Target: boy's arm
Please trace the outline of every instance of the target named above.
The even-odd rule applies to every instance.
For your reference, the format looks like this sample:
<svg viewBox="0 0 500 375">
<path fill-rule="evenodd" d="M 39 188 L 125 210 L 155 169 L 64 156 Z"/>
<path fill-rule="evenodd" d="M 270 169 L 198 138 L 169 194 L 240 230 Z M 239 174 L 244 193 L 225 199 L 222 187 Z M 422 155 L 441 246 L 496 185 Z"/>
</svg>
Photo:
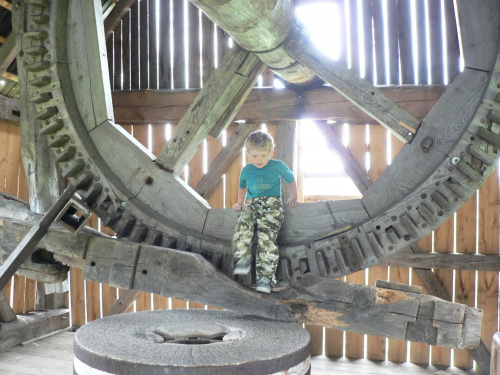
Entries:
<svg viewBox="0 0 500 375">
<path fill-rule="evenodd" d="M 247 192 L 247 188 L 244 188 L 238 187 L 238 201 L 233 207 L 234 210 L 236 211 L 240 211 L 244 208 L 245 204 L 245 200 Z"/>
<path fill-rule="evenodd" d="M 295 178 L 291 183 L 288 184 L 290 192 L 290 197 L 287 202 L 290 207 L 295 207 L 299 204 L 298 197 L 297 186 Z"/>
</svg>

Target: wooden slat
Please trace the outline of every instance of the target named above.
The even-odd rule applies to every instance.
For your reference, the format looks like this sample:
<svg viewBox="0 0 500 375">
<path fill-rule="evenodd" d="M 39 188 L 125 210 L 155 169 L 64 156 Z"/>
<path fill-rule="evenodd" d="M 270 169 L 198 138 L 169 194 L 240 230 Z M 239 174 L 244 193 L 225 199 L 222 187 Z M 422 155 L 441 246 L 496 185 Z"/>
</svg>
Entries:
<svg viewBox="0 0 500 375">
<path fill-rule="evenodd" d="M 387 0 L 387 21 L 388 39 L 389 61 L 386 63 L 389 64 L 389 73 L 390 77 L 388 77 L 389 84 L 399 84 L 399 56 L 398 43 L 399 17 L 397 17 L 398 12 L 396 0 Z"/>
<path fill-rule="evenodd" d="M 297 124 L 294 120 L 289 122 L 283 123 L 277 126 L 277 137 L 275 142 L 276 144 L 275 152 L 276 158 L 282 161 L 294 172 L 296 172 L 297 166 L 295 165 L 296 155 L 295 147 L 296 143 L 296 128 Z M 285 183 L 282 183 L 282 201 L 285 205 L 290 197 L 289 190 Z"/>
<path fill-rule="evenodd" d="M 170 37 L 163 37 L 170 34 L 170 3 L 165 1 L 159 3 L 160 8 L 159 9 L 160 14 L 159 17 L 159 34 L 162 36 L 159 41 L 159 89 L 170 89 L 172 84 L 171 75 L 171 68 Z"/>
<path fill-rule="evenodd" d="M 418 66 L 418 84 L 428 84 L 427 75 L 428 69 L 432 68 L 427 66 L 427 59 L 426 36 L 425 32 L 426 28 L 425 4 L 425 0 L 415 0 L 416 17 L 415 15 L 416 23 L 417 36 Z M 438 32 L 436 32 L 436 37 L 442 35 Z M 439 4 L 439 2 L 435 1 L 434 4 Z"/>
<path fill-rule="evenodd" d="M 448 64 L 447 68 L 448 70 L 448 75 L 446 78 L 447 83 L 451 83 L 456 77 L 459 73 L 460 65 L 460 55 L 458 35 L 455 13 L 453 1 L 445 1 L 444 6 L 446 25 L 446 35 L 447 39 L 445 44 Z"/>
<path fill-rule="evenodd" d="M 373 68 L 375 63 L 373 51 L 373 13 L 371 5 L 372 1 L 370 0 L 364 0 L 361 2 L 362 6 L 361 12 L 363 19 L 363 26 L 364 36 L 363 40 L 364 46 L 364 57 L 365 61 L 364 66 L 364 72 L 363 77 L 369 82 L 373 84 L 374 82 Z"/>
<path fill-rule="evenodd" d="M 115 29 L 113 34 L 114 50 L 114 67 L 113 88 L 115 90 L 119 90 L 123 89 L 122 84 L 122 28 L 120 23 Z M 111 57 L 108 53 L 108 58 L 112 58 Z"/>
<path fill-rule="evenodd" d="M 123 81 L 123 85 L 122 89 L 127 90 L 131 88 L 131 76 L 130 78 L 131 70 L 130 47 L 130 11 L 125 14 L 122 23 L 122 63 Z"/>
<path fill-rule="evenodd" d="M 203 12 L 202 17 L 202 42 L 201 46 L 202 52 L 202 61 L 203 65 L 202 78 L 203 85 L 205 85 L 210 75 L 215 68 L 214 45 L 214 31 L 215 25 Z"/>
<path fill-rule="evenodd" d="M 441 2 L 433 1 L 428 3 L 429 9 L 429 19 L 430 51 L 431 71 L 433 84 L 443 84 L 443 68 L 444 70 L 443 61 L 443 42 L 442 33 L 441 10 Z"/>
<path fill-rule="evenodd" d="M 478 197 L 479 201 L 478 234 L 479 236 L 478 249 L 479 254 L 499 254 L 499 224 L 498 220 L 499 214 L 498 200 L 499 192 L 499 186 L 498 175 L 495 171 L 479 189 Z M 491 348 L 492 336 L 498 329 L 498 307 L 499 301 L 498 272 L 479 271 L 477 275 L 477 308 L 483 309 L 483 315 L 481 331 L 481 339 L 487 348 Z"/>
<path fill-rule="evenodd" d="M 246 137 L 257 128 L 256 124 L 242 124 L 237 126 L 237 130 L 233 132 L 226 145 L 217 156 L 214 161 L 209 164 L 207 173 L 204 175 L 194 189 L 203 197 L 206 198 L 210 197 L 218 184 L 223 174 L 227 172 L 232 164 L 239 157 L 239 152 L 243 147 Z M 213 156 L 214 152 L 210 149 L 211 150 Z"/>
<path fill-rule="evenodd" d="M 312 70 L 321 78 L 358 107 L 378 122 L 390 130 L 394 135 L 403 140 L 411 140 L 413 135 L 420 125 L 420 121 L 401 107 L 395 102 L 386 97 L 383 93 L 368 82 L 360 78 L 351 71 L 342 65 L 325 57 L 313 44 L 308 42 L 300 35 L 295 35 L 285 45 L 284 49 L 293 57 Z"/>
<path fill-rule="evenodd" d="M 401 79 L 403 84 L 414 84 L 413 60 L 411 32 L 410 3 L 409 1 L 397 1 L 396 11 L 394 15 L 396 21 L 398 37 L 401 72 Z M 395 52 L 395 49 L 391 50 Z"/>
<path fill-rule="evenodd" d="M 350 28 L 349 32 L 350 44 L 350 68 L 356 75 L 360 76 L 360 53 L 359 55 L 360 47 L 360 37 L 358 29 L 358 14 L 361 12 L 358 8 L 358 0 L 348 0 L 349 8 L 349 22 Z"/>
<path fill-rule="evenodd" d="M 388 360 L 398 362 L 406 362 L 407 358 L 407 347 L 409 344 L 407 341 L 388 339 Z M 392 265 L 389 269 L 389 280 L 392 282 L 396 282 L 406 284 L 410 284 L 410 272 L 408 268 L 402 267 L 392 267 Z M 391 147 L 391 160 L 393 160 L 404 144 L 399 140 L 392 135 L 389 140 Z"/>
<path fill-rule="evenodd" d="M 149 52 L 148 50 L 149 58 L 149 89 L 158 89 L 158 61 L 157 34 L 158 26 L 157 22 L 158 4 L 156 0 L 149 0 L 148 4 L 149 20 Z M 165 6 L 167 3 L 165 1 Z"/>
<path fill-rule="evenodd" d="M 418 364 L 429 364 L 429 355 L 430 345 L 421 343 L 410 342 L 410 362 Z M 424 238 L 417 243 L 420 252 L 425 253 L 430 253 L 432 250 L 433 239 L 432 238 L 432 234 L 430 234 Z M 424 288 L 423 293 L 429 294 L 429 292 L 425 290 L 425 288 L 422 282 L 413 269 L 412 272 L 412 285 L 420 286 Z"/>
<path fill-rule="evenodd" d="M 148 29 L 148 0 L 144 0 L 139 2 L 139 42 L 140 64 L 140 89 L 149 89 L 149 73 L 148 69 L 149 65 L 149 45 L 148 38 L 149 34 Z"/>
<path fill-rule="evenodd" d="M 28 312 L 35 311 L 36 309 L 36 281 L 31 279 L 26 278 L 25 293 L 25 302 L 24 307 L 23 314 L 27 314 Z"/>
<path fill-rule="evenodd" d="M 156 294 L 154 294 L 153 297 L 153 304 L 154 310 L 159 310 L 168 309 L 169 305 L 169 301 L 168 297 L 166 297 Z"/>
<path fill-rule="evenodd" d="M 84 288 L 83 271 L 78 268 L 71 267 L 70 272 L 71 304 L 71 319 L 73 327 L 77 328 L 85 324 L 85 301 Z"/>
<path fill-rule="evenodd" d="M 173 88 L 186 88 L 185 76 L 186 64 L 186 57 L 184 45 L 184 5 L 185 1 L 172 1 L 173 24 L 172 28 L 173 38 Z"/>
<path fill-rule="evenodd" d="M 100 295 L 99 283 L 91 281 L 85 281 L 86 285 L 86 292 L 87 314 L 87 322 L 89 322 L 101 318 L 100 309 L 101 296 Z"/>
<path fill-rule="evenodd" d="M 308 119 L 315 120 L 333 119 L 339 123 L 348 122 L 356 124 L 376 124 L 376 121 L 363 112 L 358 110 L 355 105 L 334 90 L 325 87 L 305 91 L 303 99 L 299 97 L 295 91 L 288 89 L 281 89 L 265 88 L 252 90 L 236 115 L 235 119 L 246 119 L 248 123 L 253 119 L 264 122 Z M 178 90 L 174 91 L 122 91 L 113 93 L 113 102 L 115 118 L 118 123 L 139 125 L 155 122 L 178 122 L 186 112 L 200 91 L 196 90 Z M 410 86 L 403 87 L 384 87 L 380 89 L 386 96 L 400 105 L 407 111 L 422 119 L 428 114 L 445 90 L 443 86 L 422 87 Z"/>
<path fill-rule="evenodd" d="M 139 6 L 140 2 L 136 2 L 130 9 L 130 59 L 131 79 L 130 83 L 131 85 L 131 89 L 140 89 L 140 58 L 139 33 Z"/>
<path fill-rule="evenodd" d="M 383 128 L 371 125 L 369 128 L 369 139 L 370 167 L 368 174 L 371 181 L 375 181 L 383 171 L 387 165 L 386 156 L 387 131 Z M 374 360 L 385 360 L 386 356 L 386 338 L 377 336 L 367 335 L 367 358 Z M 369 285 L 375 285 L 375 280 L 387 280 L 388 276 L 388 271 L 387 267 L 377 265 L 371 267 L 367 270 L 368 274 L 368 281 Z"/>
<path fill-rule="evenodd" d="M 229 49 L 228 43 L 229 35 L 221 28 L 216 25 L 216 29 L 215 27 L 217 38 L 217 56 L 218 64 L 219 66 L 224 56 L 225 56 Z"/>
<path fill-rule="evenodd" d="M 453 252 L 454 230 L 454 219 L 453 216 L 434 231 L 434 251 L 438 252 L 447 253 Z M 432 346 L 431 355 L 431 364 L 447 366 L 451 365 L 451 350 L 443 347 Z M 435 273 L 447 294 L 451 296 L 453 293 L 453 271 L 449 270 L 436 270 Z"/>
<path fill-rule="evenodd" d="M 114 67 L 115 69 L 114 62 L 114 49 L 115 45 L 113 36 L 105 41 L 107 42 L 106 43 L 106 52 L 108 59 L 107 58 L 108 71 L 110 79 L 110 85 L 114 90 L 114 81 L 115 77 L 117 77 L 114 72 Z"/>
<path fill-rule="evenodd" d="M 358 164 L 360 166 L 365 170 L 364 166 L 365 162 L 365 155 L 367 151 L 366 138 L 366 133 L 367 127 L 363 125 L 355 126 L 349 124 L 349 137 L 350 141 L 348 147 Z M 345 337 L 345 356 L 348 358 L 364 358 L 364 334 L 346 332 Z M 365 284 L 366 269 L 346 276 L 346 281 L 361 284 Z"/>
<path fill-rule="evenodd" d="M 455 240 L 457 253 L 474 254 L 476 251 L 476 226 L 477 194 L 474 194 L 456 213 L 456 236 Z M 475 306 L 475 271 L 457 271 L 455 274 L 455 281 L 454 302 L 461 303 L 471 307 Z M 466 350 L 454 350 L 454 366 L 469 369 L 473 367 L 473 360 Z"/>
<path fill-rule="evenodd" d="M 103 317 L 109 315 L 112 308 L 115 303 L 116 303 L 117 299 L 117 289 L 107 284 L 102 284 L 102 305 Z"/>
<path fill-rule="evenodd" d="M 200 79 L 200 39 L 199 35 L 200 29 L 199 15 L 199 11 L 197 7 L 192 4 L 193 3 L 188 2 L 187 10 L 188 12 L 189 33 L 188 52 L 189 63 L 188 67 L 189 79 L 189 88 L 201 88 Z"/>
<path fill-rule="evenodd" d="M 104 26 L 106 39 L 110 37 L 112 33 L 118 26 L 120 22 L 128 13 L 130 8 L 137 0 L 120 0 L 115 6 L 111 12 L 106 18 L 104 22 Z"/>
<path fill-rule="evenodd" d="M 372 2 L 374 42 L 375 54 L 375 58 L 377 74 L 377 80 L 376 84 L 380 85 L 384 84 L 388 84 L 389 77 L 386 76 L 386 66 L 389 62 L 385 58 L 385 47 L 384 16 L 383 7 L 384 3 L 376 1 L 377 2 Z"/>
<path fill-rule="evenodd" d="M 323 353 L 323 328 L 321 325 L 309 324 L 305 324 L 304 327 L 309 333 L 311 337 L 311 355 L 322 355 Z"/>
<path fill-rule="evenodd" d="M 16 314 L 22 314 L 24 309 L 25 303 L 25 291 L 26 277 L 17 275 L 14 275 L 13 280 L 13 295 L 12 308 Z"/>
<path fill-rule="evenodd" d="M 136 300 L 136 311 L 148 311 L 152 309 L 151 300 L 151 293 L 149 293 L 141 292 L 138 296 Z"/>
</svg>

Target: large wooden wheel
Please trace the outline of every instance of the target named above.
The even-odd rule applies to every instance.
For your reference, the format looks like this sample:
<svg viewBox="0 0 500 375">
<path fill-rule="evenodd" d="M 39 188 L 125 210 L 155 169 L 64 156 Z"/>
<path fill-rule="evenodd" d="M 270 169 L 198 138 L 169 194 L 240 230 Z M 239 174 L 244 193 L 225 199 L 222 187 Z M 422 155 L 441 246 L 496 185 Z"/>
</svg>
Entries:
<svg viewBox="0 0 500 375">
<path fill-rule="evenodd" d="M 499 1 L 485 1 L 481 9 L 469 12 L 467 1 L 458 1 L 466 68 L 455 80 L 421 124 L 368 83 L 352 77 L 346 81 L 346 69 L 334 64 L 321 63 L 317 53 L 292 26 L 286 40 L 279 40 L 276 48 L 266 47 L 273 52 L 286 53 L 293 66 L 290 80 L 300 82 L 297 71 L 306 72 L 300 77 L 310 79 L 312 70 L 382 123 L 408 141 L 392 163 L 368 190 L 362 199 L 345 202 L 322 202 L 304 205 L 286 213 L 285 226 L 280 236 L 281 247 L 280 280 L 298 281 L 305 274 L 336 278 L 376 264 L 420 240 L 441 224 L 468 199 L 494 170 L 500 145 L 500 62 L 498 52 L 498 25 Z M 47 138 L 65 177 L 77 187 L 83 199 L 108 226 L 115 230 L 119 238 L 199 253 L 227 273 L 231 271 L 230 242 L 236 215 L 231 209 L 215 210 L 177 177 L 161 168 L 150 154 L 114 123 L 99 4 L 86 1 L 28 0 L 18 8 L 19 63 L 25 75 L 21 95 L 30 99 L 22 102 L 35 108 L 36 125 Z M 279 73 L 287 78 L 286 68 L 280 68 Z M 267 51 L 258 55 L 269 56 Z"/>
</svg>

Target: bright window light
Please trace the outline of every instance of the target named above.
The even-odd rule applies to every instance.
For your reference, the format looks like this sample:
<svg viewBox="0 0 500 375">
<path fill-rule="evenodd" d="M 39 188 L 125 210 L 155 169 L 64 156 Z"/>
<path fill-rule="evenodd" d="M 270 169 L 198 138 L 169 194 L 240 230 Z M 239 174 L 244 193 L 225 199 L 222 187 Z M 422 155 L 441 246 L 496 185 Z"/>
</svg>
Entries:
<svg viewBox="0 0 500 375">
<path fill-rule="evenodd" d="M 281 81 L 277 79 L 274 79 L 273 83 L 273 87 L 276 88 L 281 89 L 285 88 L 285 87 Z"/>
<path fill-rule="evenodd" d="M 319 3 L 297 6 L 296 13 L 298 19 L 306 28 L 313 43 L 326 55 L 334 60 L 338 60 L 340 55 L 340 31 L 339 27 L 340 23 L 340 17 L 337 4 L 323 2 Z"/>
<path fill-rule="evenodd" d="M 0 85 L 5 85 L 5 81 L 4 80 L 0 80 Z"/>
</svg>

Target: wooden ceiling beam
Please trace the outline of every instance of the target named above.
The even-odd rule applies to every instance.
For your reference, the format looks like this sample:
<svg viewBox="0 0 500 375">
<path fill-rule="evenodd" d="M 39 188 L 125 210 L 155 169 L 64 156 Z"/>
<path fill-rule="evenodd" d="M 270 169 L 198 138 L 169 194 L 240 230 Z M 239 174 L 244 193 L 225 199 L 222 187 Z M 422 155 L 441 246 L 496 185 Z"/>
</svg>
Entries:
<svg viewBox="0 0 500 375">
<path fill-rule="evenodd" d="M 221 132 L 233 121 L 234 117 L 252 89 L 258 77 L 265 70 L 265 64 L 255 55 L 236 46 L 225 55 L 219 68 L 210 75 L 206 85 L 199 93 L 177 126 L 171 140 L 166 143 L 156 160 L 157 164 L 176 175 L 180 174 L 196 153 L 202 141 L 209 135 L 217 139 Z"/>
<path fill-rule="evenodd" d="M 10 11 L 12 11 L 12 4 L 8 2 L 5 0 L 0 0 L 0 6 Z"/>
<path fill-rule="evenodd" d="M 15 59 L 17 50 L 16 49 L 16 38 L 15 34 L 11 32 L 4 43 L 0 47 L 0 76 L 3 76 L 4 74 Z"/>
<path fill-rule="evenodd" d="M 264 88 L 256 88 L 252 90 L 236 115 L 235 120 L 244 119 L 249 123 L 256 121 L 266 122 L 307 119 L 316 120 L 333 120 L 339 122 L 349 122 L 355 124 L 376 124 L 377 122 L 360 110 L 352 103 L 337 92 L 327 87 L 324 87 L 305 91 L 300 94 L 290 89 Z M 150 90 L 114 91 L 112 97 L 116 123 L 123 125 L 136 125 L 165 122 L 179 122 L 195 99 L 200 90 L 170 90 L 156 91 Z M 378 88 L 382 93 L 418 118 L 423 119 L 429 112 L 445 91 L 445 86 L 432 86 L 428 87 L 407 85 L 384 87 Z"/>
<path fill-rule="evenodd" d="M 119 24 L 125 15 L 134 4 L 138 0 L 119 0 L 116 4 L 113 9 L 105 19 L 104 23 L 105 35 L 106 39 L 108 39 Z"/>
<path fill-rule="evenodd" d="M 363 111 L 382 125 L 403 142 L 410 142 L 420 125 L 419 120 L 396 103 L 367 81 L 361 78 L 358 73 L 349 69 L 342 64 L 331 59 L 324 55 L 307 37 L 300 33 L 294 33 L 283 49 L 301 63 L 309 68 L 341 94 Z"/>
</svg>

